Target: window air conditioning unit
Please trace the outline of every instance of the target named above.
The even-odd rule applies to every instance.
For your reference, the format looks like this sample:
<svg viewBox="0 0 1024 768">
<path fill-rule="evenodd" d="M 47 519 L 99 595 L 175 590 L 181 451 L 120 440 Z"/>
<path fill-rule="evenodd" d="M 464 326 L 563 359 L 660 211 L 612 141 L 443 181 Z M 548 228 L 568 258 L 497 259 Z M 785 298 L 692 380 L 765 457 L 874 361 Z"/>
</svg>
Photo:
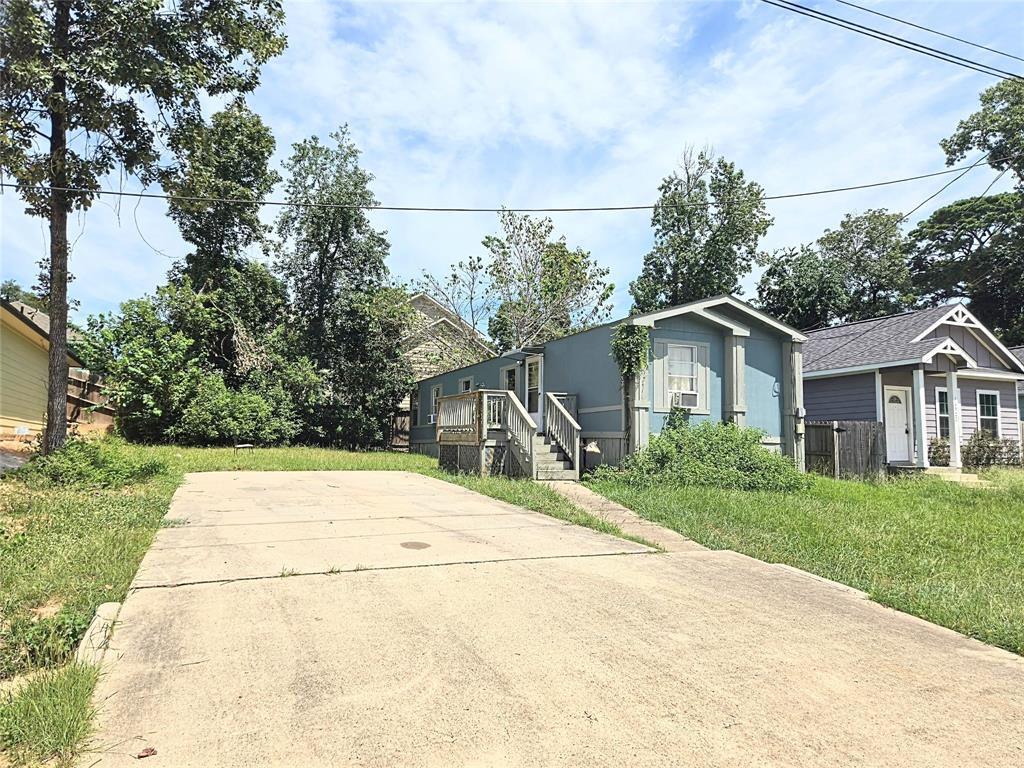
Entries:
<svg viewBox="0 0 1024 768">
<path fill-rule="evenodd" d="M 429 417 L 429 423 L 432 424 L 436 424 L 437 420 L 437 414 L 435 413 L 431 413 Z"/>
</svg>

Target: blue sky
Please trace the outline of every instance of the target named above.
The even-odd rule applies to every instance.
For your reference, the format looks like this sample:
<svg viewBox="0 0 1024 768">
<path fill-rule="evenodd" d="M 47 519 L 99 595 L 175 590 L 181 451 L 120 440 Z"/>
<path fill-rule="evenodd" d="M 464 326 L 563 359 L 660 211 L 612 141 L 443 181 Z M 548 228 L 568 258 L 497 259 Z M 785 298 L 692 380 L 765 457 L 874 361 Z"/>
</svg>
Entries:
<svg viewBox="0 0 1024 768">
<path fill-rule="evenodd" d="M 265 68 L 262 85 L 248 100 L 275 131 L 278 163 L 296 140 L 349 124 L 382 203 L 400 205 L 546 207 L 653 203 L 659 181 L 676 167 L 685 145 L 711 145 L 773 194 L 849 185 L 941 170 L 945 160 L 937 143 L 977 106 L 977 96 L 993 79 L 750 0 L 735 2 L 540 4 L 417 4 L 285 2 L 289 50 Z M 102 201 L 72 221 L 72 297 L 79 301 L 78 319 L 151 291 L 163 280 L 172 261 L 188 252 L 160 201 Z M 376 212 L 373 221 L 390 234 L 392 273 L 405 280 L 481 251 L 480 240 L 497 226 L 495 215 Z M 813 240 L 847 213 L 877 207 L 909 211 L 952 177 L 939 178 L 866 191 L 770 204 L 776 222 L 762 244 L 767 250 Z M 652 242 L 648 212 L 555 214 L 555 228 L 612 270 L 618 314 L 629 309 L 628 287 Z M 1024 5 L 1010 2 L 877 2 L 861 0 L 861 4 L 1020 55 L 1024 45 Z M 0 198 L 2 276 L 32 285 L 39 256 L 46 249 L 45 224 L 24 215 L 21 202 L 9 192 Z M 818 2 L 820 9 L 1013 70 L 1014 62 L 870 17 L 833 2 Z M 994 174 L 980 167 L 918 213 L 923 216 L 942 203 L 984 191 Z"/>
</svg>

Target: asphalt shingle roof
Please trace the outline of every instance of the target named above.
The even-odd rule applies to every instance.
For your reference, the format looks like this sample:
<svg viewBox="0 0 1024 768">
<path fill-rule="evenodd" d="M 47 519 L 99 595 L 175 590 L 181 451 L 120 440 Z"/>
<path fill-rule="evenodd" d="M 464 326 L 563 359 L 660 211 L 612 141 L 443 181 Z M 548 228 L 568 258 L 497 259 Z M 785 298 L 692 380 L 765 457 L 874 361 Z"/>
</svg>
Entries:
<svg viewBox="0 0 1024 768">
<path fill-rule="evenodd" d="M 919 358 L 935 347 L 936 340 L 912 341 L 951 310 L 952 304 L 937 307 L 835 326 L 807 332 L 808 340 L 803 347 L 803 369 L 808 372 L 894 362 Z"/>
</svg>

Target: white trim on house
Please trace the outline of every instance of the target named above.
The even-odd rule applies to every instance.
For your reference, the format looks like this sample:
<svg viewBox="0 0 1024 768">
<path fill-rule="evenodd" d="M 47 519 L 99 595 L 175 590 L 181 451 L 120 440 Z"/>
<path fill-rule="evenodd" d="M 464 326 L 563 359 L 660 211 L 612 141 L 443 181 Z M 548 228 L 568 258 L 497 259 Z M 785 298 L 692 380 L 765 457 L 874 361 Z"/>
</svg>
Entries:
<svg viewBox="0 0 1024 768">
<path fill-rule="evenodd" d="M 996 438 L 1002 438 L 1002 413 L 1000 392 L 997 390 L 984 390 L 978 389 L 976 392 L 976 431 L 982 431 L 981 395 L 994 395 L 996 399 L 996 413 L 995 417 L 996 425 Z M 983 417 L 987 419 L 991 419 L 994 417 Z"/>
<path fill-rule="evenodd" d="M 934 393 L 935 423 L 936 437 L 940 439 L 948 439 L 952 432 L 952 420 L 950 423 L 947 436 L 943 437 L 941 429 L 941 418 L 952 419 L 953 406 L 948 396 L 948 388 L 945 386 L 934 386 Z M 947 396 L 947 415 L 941 415 L 939 396 L 940 392 Z"/>
<path fill-rule="evenodd" d="M 437 421 L 438 403 L 443 393 L 442 384 L 431 385 L 430 395 L 431 394 L 429 419 L 428 424 L 435 424 Z"/>
<path fill-rule="evenodd" d="M 727 295 L 723 295 L 703 300 L 692 302 L 665 309 L 633 316 L 623 320 L 628 324 L 653 327 L 657 321 L 690 313 L 694 313 L 716 323 L 736 325 L 742 330 L 743 326 L 716 313 L 707 313 L 706 310 L 716 306 L 728 305 L 787 335 L 794 341 L 806 341 L 807 337 L 795 329 L 745 303 Z M 749 335 L 749 329 L 746 334 L 737 335 Z"/>
<path fill-rule="evenodd" d="M 874 372 L 875 376 L 876 418 L 878 422 L 884 423 L 884 396 L 882 376 L 881 371 L 876 368 Z M 804 378 L 807 378 L 806 373 Z"/>
<path fill-rule="evenodd" d="M 1024 374 L 1024 363 L 1020 360 L 983 324 L 962 304 L 951 306 L 950 311 L 937 320 L 912 340 L 915 342 L 923 340 L 940 325 L 946 324 L 964 327 L 968 329 L 978 338 L 978 331 L 986 338 L 978 340 L 997 358 L 1001 358 L 1001 362 L 1009 368 L 1015 368 Z M 999 352 L 991 348 L 986 340 L 994 346 Z"/>
<path fill-rule="evenodd" d="M 513 391 L 518 399 L 519 395 L 520 374 L 519 373 L 520 367 L 518 363 L 513 363 L 515 364 L 499 367 L 499 389 L 505 389 L 508 391 Z M 507 390 L 506 381 L 506 371 L 513 370 L 514 380 L 514 389 L 510 390 Z"/>
<path fill-rule="evenodd" d="M 941 341 L 937 346 L 923 357 L 922 361 L 926 363 L 931 363 L 936 355 L 945 354 L 951 358 L 956 355 L 960 356 L 966 361 L 968 368 L 977 368 L 979 364 L 958 344 L 953 339 L 947 338 Z"/>
<path fill-rule="evenodd" d="M 735 336 L 746 337 L 750 337 L 750 329 L 746 326 L 731 320 L 718 313 L 709 310 L 701 309 L 695 309 L 690 312 L 712 323 L 725 327 Z"/>
<path fill-rule="evenodd" d="M 461 394 L 473 391 L 473 376 L 460 378 L 458 381 L 457 388 L 457 393 Z"/>
<path fill-rule="evenodd" d="M 1024 380 L 1024 375 L 1010 372 L 1002 372 L 988 369 L 982 370 L 962 370 L 958 371 L 958 375 L 962 378 L 977 379 L 986 379 L 1016 381 Z"/>
</svg>

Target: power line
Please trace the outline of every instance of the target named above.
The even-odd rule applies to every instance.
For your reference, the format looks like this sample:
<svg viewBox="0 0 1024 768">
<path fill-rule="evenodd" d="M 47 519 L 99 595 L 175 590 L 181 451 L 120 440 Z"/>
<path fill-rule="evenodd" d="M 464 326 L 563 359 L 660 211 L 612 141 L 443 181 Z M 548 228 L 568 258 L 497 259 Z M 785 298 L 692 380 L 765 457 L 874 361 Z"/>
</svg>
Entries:
<svg viewBox="0 0 1024 768">
<path fill-rule="evenodd" d="M 918 43 L 853 22 L 786 0 L 761 0 L 761 1 L 786 10 L 891 44 L 1000 79 L 1024 79 L 1021 75 L 1007 71 Z"/>
<path fill-rule="evenodd" d="M 1019 61 L 1024 62 L 1024 58 L 1011 54 L 955 36 L 887 14 L 844 0 L 835 0 L 835 2 L 881 17 L 924 31 L 999 55 Z"/>
<path fill-rule="evenodd" d="M 183 202 L 226 203 L 244 205 L 287 207 L 306 207 L 342 210 L 373 210 L 407 212 L 472 213 L 499 213 L 506 210 L 519 213 L 612 212 L 618 211 L 653 210 L 657 207 L 710 207 L 712 203 L 689 203 L 603 206 L 518 208 L 401 206 L 280 201 L 176 195 L 68 187 L 50 187 L 43 185 L 27 185 L 0 180 L 0 189 L 27 190 L 45 192 L 52 190 L 89 195 L 154 199 Z M 974 169 L 986 159 L 987 155 L 966 168 L 962 166 L 919 175 L 849 186 L 767 196 L 761 196 L 764 201 L 791 199 L 853 191 L 905 183 Z M 1007 157 L 992 162 L 1012 159 Z"/>
<path fill-rule="evenodd" d="M 920 203 L 902 217 L 901 222 L 905 221 L 918 210 L 947 189 L 974 169 L 984 162 L 990 153 L 986 153 L 974 163 L 966 168 L 965 170 L 934 193 Z M 1001 178 L 1002 174 L 996 179 Z"/>
</svg>

